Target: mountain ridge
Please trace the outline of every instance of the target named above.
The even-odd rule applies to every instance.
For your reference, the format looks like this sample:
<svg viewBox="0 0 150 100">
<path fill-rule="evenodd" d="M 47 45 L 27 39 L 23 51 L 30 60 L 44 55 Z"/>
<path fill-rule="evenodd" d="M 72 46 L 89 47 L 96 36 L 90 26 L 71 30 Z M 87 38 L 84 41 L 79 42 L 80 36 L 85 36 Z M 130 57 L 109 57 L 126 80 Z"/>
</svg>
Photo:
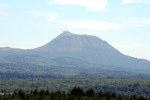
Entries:
<svg viewBox="0 0 150 100">
<path fill-rule="evenodd" d="M 76 34 L 66 31 L 64 31 L 64 32 L 43 46 L 32 49 L 21 49 L 5 48 L 9 50 L 1 50 L 0 48 L 0 53 L 1 57 L 0 58 L 0 62 L 18 63 L 27 64 L 25 63 L 46 66 L 56 66 L 54 65 L 61 66 L 75 66 L 78 68 L 88 68 L 93 66 L 93 68 L 105 68 L 109 67 L 109 69 L 118 70 L 118 69 L 122 70 L 126 70 L 136 72 L 136 71 L 141 72 L 142 70 L 142 74 L 146 69 L 147 72 L 150 71 L 150 61 L 143 59 L 139 59 L 125 55 L 116 49 L 108 43 L 105 41 L 95 36 L 87 35 L 80 35 Z M 90 64 L 85 64 L 88 62 Z M 80 64 L 77 63 L 80 62 Z"/>
<path fill-rule="evenodd" d="M 0 47 L 0 51 L 4 51 L 15 50 L 22 50 L 23 51 L 24 50 L 29 51 L 30 50 L 34 50 L 46 45 L 51 43 L 53 40 L 64 36 L 68 36 L 72 35 L 81 36 L 93 37 L 98 39 L 102 41 L 107 43 L 107 41 L 103 40 L 98 37 L 93 35 L 89 35 L 83 34 L 84 35 L 72 33 L 68 31 L 63 31 L 62 33 L 55 38 L 50 41 L 47 43 L 41 46 L 33 48 L 34 49 L 24 49 L 20 48 L 6 47 Z M 141 59 L 149 61 L 148 59 L 140 58 L 135 57 L 133 58 Z M 119 50 L 115 48 L 115 49 L 121 53 Z M 129 55 L 124 54 L 122 53 L 124 55 L 129 56 Z M 109 43 L 108 44 L 111 46 Z M 114 47 L 113 46 L 113 48 L 114 48 Z M 130 56 L 130 57 L 131 57 L 132 56 Z"/>
<path fill-rule="evenodd" d="M 72 42 L 75 42 L 76 41 L 76 42 L 79 41 L 79 39 L 81 39 L 81 38 L 86 38 L 87 39 L 90 38 L 90 39 L 94 39 L 99 41 L 100 40 L 101 42 L 103 42 L 102 44 L 104 44 L 104 42 L 107 42 L 103 40 L 102 40 L 99 38 L 95 36 L 92 35 L 79 35 L 79 34 L 75 34 L 68 31 L 65 31 L 62 33 L 55 38 L 43 46 L 34 49 L 39 49 L 43 47 L 50 45 L 51 46 L 55 42 L 58 41 L 59 43 L 64 42 L 68 40 L 70 43 L 72 40 L 69 40 L 70 37 L 71 39 L 76 39 L 75 41 Z M 68 44 L 62 46 L 70 45 Z M 64 40 L 64 41 L 60 41 L 60 40 Z M 76 44 L 79 45 L 80 43 Z M 75 44 L 72 44 L 75 45 Z M 79 37 L 80 37 L 80 38 Z M 84 39 L 85 40 L 85 39 Z M 59 41 L 58 40 L 59 40 Z"/>
</svg>

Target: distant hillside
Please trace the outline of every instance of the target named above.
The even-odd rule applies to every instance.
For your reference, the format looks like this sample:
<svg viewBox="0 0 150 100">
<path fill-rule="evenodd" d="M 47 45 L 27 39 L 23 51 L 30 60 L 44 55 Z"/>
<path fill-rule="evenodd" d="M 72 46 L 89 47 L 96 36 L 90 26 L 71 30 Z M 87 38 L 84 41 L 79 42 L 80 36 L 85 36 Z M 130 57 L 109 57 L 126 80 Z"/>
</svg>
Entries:
<svg viewBox="0 0 150 100">
<path fill-rule="evenodd" d="M 84 72 L 90 72 L 115 71 L 127 72 L 145 74 L 150 74 L 150 62 L 147 60 L 130 57 L 123 54 L 113 47 L 110 44 L 103 40 L 97 37 L 88 35 L 79 35 L 71 33 L 67 31 L 64 31 L 64 32 L 48 43 L 43 46 L 34 49 L 28 50 L 17 49 L 9 48 L 0 48 L 0 64 L 4 65 L 5 64 L 13 65 L 11 69 L 15 72 L 16 69 L 12 68 L 17 66 L 14 66 L 19 64 L 17 71 L 20 67 L 20 70 L 24 70 L 33 72 L 35 72 L 35 68 L 32 68 L 33 66 L 39 68 L 41 73 L 43 73 L 54 70 L 53 72 L 58 72 L 56 71 L 61 70 L 61 73 L 65 72 L 66 73 L 70 73 L 70 71 L 75 73 Z M 9 69 L 6 65 L 1 72 L 7 72 L 8 68 Z M 31 67 L 28 69 L 29 64 Z M 47 68 L 48 70 L 44 69 Z"/>
</svg>

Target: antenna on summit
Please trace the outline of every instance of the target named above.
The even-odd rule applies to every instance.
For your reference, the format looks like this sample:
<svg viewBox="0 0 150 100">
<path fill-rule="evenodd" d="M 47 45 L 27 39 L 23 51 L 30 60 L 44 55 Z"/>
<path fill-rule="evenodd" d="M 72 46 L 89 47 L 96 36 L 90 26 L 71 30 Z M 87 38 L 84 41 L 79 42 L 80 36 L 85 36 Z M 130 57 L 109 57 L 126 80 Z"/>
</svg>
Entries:
<svg viewBox="0 0 150 100">
<path fill-rule="evenodd" d="M 63 25 L 61 26 L 60 26 L 63 30 L 65 32 L 69 32 L 67 27 Z"/>
<path fill-rule="evenodd" d="M 65 32 L 69 33 L 68 28 L 65 27 L 64 33 Z"/>
<path fill-rule="evenodd" d="M 66 26 L 65 29 L 66 27 L 65 31 L 68 32 L 68 28 Z"/>
</svg>

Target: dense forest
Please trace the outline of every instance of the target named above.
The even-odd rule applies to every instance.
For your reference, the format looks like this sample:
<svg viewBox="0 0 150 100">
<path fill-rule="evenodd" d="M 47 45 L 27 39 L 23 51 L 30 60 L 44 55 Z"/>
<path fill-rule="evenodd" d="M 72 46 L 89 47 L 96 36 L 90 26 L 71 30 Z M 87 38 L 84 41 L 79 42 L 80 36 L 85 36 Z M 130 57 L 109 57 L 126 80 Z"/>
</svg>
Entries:
<svg viewBox="0 0 150 100">
<path fill-rule="evenodd" d="M 20 90 L 11 94 L 0 94 L 0 100 L 150 100 L 150 98 L 149 97 L 139 96 L 138 96 L 135 94 L 129 97 L 125 96 L 121 96 L 115 93 L 105 92 L 100 91 L 96 92 L 95 91 L 94 89 L 90 88 L 86 90 L 81 89 L 83 88 L 78 87 L 74 87 L 74 88 L 69 91 L 70 92 L 67 92 L 63 91 L 65 92 L 59 91 L 51 92 L 48 90 L 46 90 L 46 91 L 42 89 L 43 90 L 38 90 L 36 89 L 33 91 L 27 93 L 22 90 Z"/>
<path fill-rule="evenodd" d="M 8 56 L 10 57 L 5 57 L 15 63 L 0 63 L 0 93 L 11 93 L 19 91 L 21 89 L 27 93 L 31 92 L 32 91 L 37 88 L 37 89 L 41 90 L 42 89 L 51 91 L 55 91 L 59 90 L 62 91 L 69 92 L 73 87 L 78 86 L 86 90 L 89 88 L 93 88 L 96 92 L 101 91 L 105 92 L 109 91 L 111 93 L 115 92 L 119 95 L 124 96 L 131 96 L 135 94 L 135 93 L 139 96 L 150 96 L 150 75 L 148 74 L 142 74 L 138 72 L 133 72 L 135 73 L 126 70 L 122 70 L 117 67 L 118 70 L 113 69 L 114 66 L 108 66 L 98 65 L 100 64 L 93 66 L 92 64 L 80 62 L 80 60 L 73 59 L 69 58 L 65 58 L 53 59 L 52 62 L 56 62 L 55 63 L 49 66 L 45 65 L 45 57 L 41 62 L 41 57 L 38 59 L 36 58 L 40 56 L 32 56 L 29 60 L 30 56 L 16 56 L 12 57 Z M 34 60 L 38 61 L 37 65 L 31 63 Z M 48 63 L 51 60 L 47 59 Z M 19 57 L 18 60 L 15 58 Z"/>
<path fill-rule="evenodd" d="M 102 74 L 81 73 L 77 75 L 72 76 L 54 75 L 37 75 L 15 74 L 11 73 L 7 74 L 1 73 L 0 76 L 1 76 L 0 81 L 0 93 L 11 93 L 19 91 L 19 89 L 23 89 L 23 91 L 28 92 L 30 92 L 37 88 L 40 90 L 45 89 L 43 90 L 55 91 L 59 90 L 62 91 L 69 92 L 73 87 L 78 86 L 86 90 L 89 88 L 93 88 L 96 92 L 101 91 L 105 92 L 109 91 L 111 93 L 115 92 L 120 95 L 126 96 L 130 96 L 135 94 L 135 93 L 139 96 L 150 96 L 150 78 L 149 76 L 135 75 L 124 75 L 114 74 L 116 73 L 110 75 L 101 73 Z"/>
</svg>

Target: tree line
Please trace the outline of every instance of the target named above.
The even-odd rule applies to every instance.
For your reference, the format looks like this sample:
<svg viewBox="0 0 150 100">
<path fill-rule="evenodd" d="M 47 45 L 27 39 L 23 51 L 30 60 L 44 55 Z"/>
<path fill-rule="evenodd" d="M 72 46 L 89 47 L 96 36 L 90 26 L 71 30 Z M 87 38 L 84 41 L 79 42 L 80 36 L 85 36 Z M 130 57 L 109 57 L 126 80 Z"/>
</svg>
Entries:
<svg viewBox="0 0 150 100">
<path fill-rule="evenodd" d="M 34 91 L 28 92 L 28 93 L 20 89 L 19 91 L 13 93 L 5 94 L 0 94 L 0 100 L 150 100 L 150 98 L 149 97 L 139 96 L 138 96 L 135 94 L 129 97 L 127 96 L 122 96 L 115 93 L 105 92 L 100 91 L 96 92 L 93 88 L 88 88 L 90 89 L 84 90 L 83 88 L 77 87 L 75 87 L 68 92 L 59 91 L 51 92 L 48 90 L 42 90 L 44 89 L 40 90 L 36 89 Z"/>
</svg>

